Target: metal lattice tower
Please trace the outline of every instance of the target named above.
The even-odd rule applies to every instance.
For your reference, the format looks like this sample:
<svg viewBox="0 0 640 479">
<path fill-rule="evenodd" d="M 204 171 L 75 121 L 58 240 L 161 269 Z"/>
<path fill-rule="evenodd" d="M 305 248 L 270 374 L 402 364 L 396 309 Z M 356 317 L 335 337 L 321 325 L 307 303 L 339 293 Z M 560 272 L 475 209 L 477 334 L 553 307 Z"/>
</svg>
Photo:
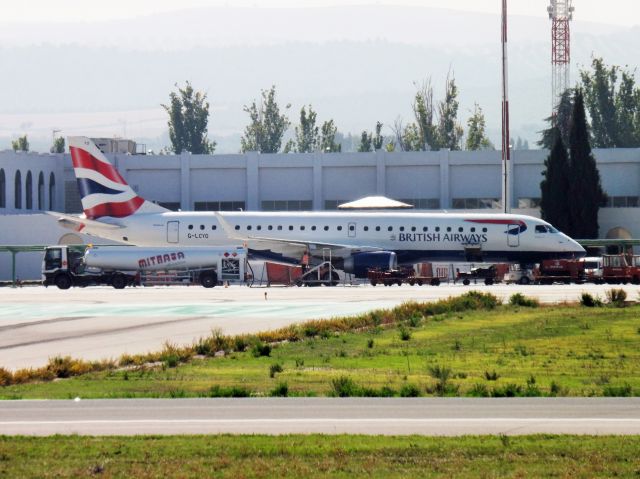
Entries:
<svg viewBox="0 0 640 479">
<path fill-rule="evenodd" d="M 572 19 L 574 8 L 572 5 L 572 0 L 550 0 L 550 4 L 547 8 L 549 16 L 552 22 L 552 111 L 555 115 L 562 94 L 569 88 L 570 62 L 570 30 L 569 23 Z"/>
</svg>

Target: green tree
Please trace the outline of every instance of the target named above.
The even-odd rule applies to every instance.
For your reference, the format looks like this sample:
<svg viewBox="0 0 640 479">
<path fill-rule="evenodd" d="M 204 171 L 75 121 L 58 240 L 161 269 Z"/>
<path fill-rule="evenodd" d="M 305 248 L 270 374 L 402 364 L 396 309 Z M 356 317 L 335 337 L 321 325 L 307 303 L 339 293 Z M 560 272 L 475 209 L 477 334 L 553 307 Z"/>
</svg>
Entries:
<svg viewBox="0 0 640 479">
<path fill-rule="evenodd" d="M 440 146 L 437 133 L 437 127 L 434 123 L 434 111 L 433 90 L 430 77 L 419 88 L 414 97 L 412 108 L 414 115 L 415 123 L 407 126 L 408 130 L 405 135 L 407 139 L 406 145 L 409 151 L 439 150 Z M 418 138 L 414 138 L 417 131 Z"/>
<path fill-rule="evenodd" d="M 361 134 L 360 143 L 357 151 L 360 152 L 371 152 L 372 150 L 372 145 L 373 141 L 372 140 L 373 138 L 372 133 L 368 133 L 365 129 Z"/>
<path fill-rule="evenodd" d="M 56 138 L 55 138 L 52 146 L 50 150 L 51 153 L 64 153 L 65 151 L 65 141 L 64 137 L 58 137 Z"/>
<path fill-rule="evenodd" d="M 570 234 L 573 230 L 570 219 L 570 213 L 567 207 L 570 200 L 569 192 L 570 184 L 570 180 L 569 161 L 566 148 L 560 131 L 557 127 L 551 130 L 551 134 L 555 136 L 555 139 L 549 155 L 545 161 L 545 169 L 542 174 L 544 178 L 540 184 L 541 195 L 540 210 L 542 219 L 550 223 L 565 233 Z"/>
<path fill-rule="evenodd" d="M 23 151 L 28 152 L 29 150 L 29 143 L 26 134 L 13 141 L 12 142 L 12 149 L 15 151 Z"/>
<path fill-rule="evenodd" d="M 633 74 L 627 71 L 622 71 L 620 84 L 615 99 L 616 118 L 617 146 L 622 147 L 635 148 L 640 147 L 640 88 L 635 87 L 635 79 Z"/>
<path fill-rule="evenodd" d="M 212 154 L 215 150 L 216 142 L 207 140 L 207 128 L 209 116 L 209 104 L 206 100 L 207 94 L 195 91 L 188 80 L 185 87 L 181 88 L 176 84 L 177 92 L 171 92 L 169 105 L 162 105 L 169 115 L 168 125 L 169 129 L 169 135 L 173 152 L 179 154 L 185 151 L 194 154 Z"/>
<path fill-rule="evenodd" d="M 375 135 L 373 136 L 372 143 L 373 149 L 374 151 L 381 150 L 383 146 L 384 142 L 384 137 L 381 133 L 381 132 L 383 125 L 379 120 L 376 124 L 375 131 Z"/>
<path fill-rule="evenodd" d="M 319 128 L 316 124 L 317 113 L 313 110 L 311 105 L 308 106 L 308 113 L 303 106 L 300 112 L 300 125 L 295 127 L 295 137 L 296 151 L 302 153 L 307 153 L 316 151 L 320 143 Z"/>
<path fill-rule="evenodd" d="M 326 153 L 341 152 L 341 144 L 336 142 L 336 137 L 338 133 L 335 125 L 333 120 L 328 120 L 323 123 L 321 127 L 320 148 L 322 152 Z"/>
<path fill-rule="evenodd" d="M 546 118 L 545 120 L 550 126 L 541 132 L 542 136 L 537 145 L 548 150 L 552 150 L 555 140 L 555 129 L 558 128 L 560 134 L 564 145 L 569 145 L 569 130 L 571 121 L 571 117 L 573 109 L 573 97 L 575 93 L 573 89 L 568 89 L 561 95 L 556 114 Z"/>
<path fill-rule="evenodd" d="M 457 98 L 458 92 L 454 77 L 447 76 L 446 82 L 445 95 L 444 99 L 440 102 L 438 107 L 439 119 L 437 128 L 438 148 L 447 148 L 451 150 L 460 150 L 461 146 L 461 142 L 464 132 L 457 120 L 457 114 L 459 106 Z"/>
<path fill-rule="evenodd" d="M 275 85 L 268 90 L 261 90 L 262 100 L 259 107 L 256 104 L 255 99 L 251 106 L 245 106 L 244 111 L 248 113 L 250 117 L 250 123 L 245 129 L 244 134 L 241 139 L 241 152 L 254 151 L 258 151 L 262 153 L 277 153 L 281 147 L 284 134 L 290 125 L 290 122 L 285 114 L 280 112 L 280 108 L 276 100 L 276 90 Z M 286 104 L 285 110 L 290 108 L 290 104 Z"/>
<path fill-rule="evenodd" d="M 570 167 L 569 200 L 567 204 L 570 214 L 571 231 L 567 233 L 573 237 L 586 239 L 598 237 L 598 209 L 606 202 L 606 195 L 602 189 L 598 170 L 591 149 L 582 90 L 578 90 L 575 95 L 571 126 L 569 136 L 569 163 Z"/>
<path fill-rule="evenodd" d="M 470 151 L 483 150 L 493 150 L 494 146 L 487 137 L 485 132 L 486 124 L 484 114 L 480 106 L 475 102 L 473 111 L 467 122 L 468 129 L 465 148 Z"/>
</svg>

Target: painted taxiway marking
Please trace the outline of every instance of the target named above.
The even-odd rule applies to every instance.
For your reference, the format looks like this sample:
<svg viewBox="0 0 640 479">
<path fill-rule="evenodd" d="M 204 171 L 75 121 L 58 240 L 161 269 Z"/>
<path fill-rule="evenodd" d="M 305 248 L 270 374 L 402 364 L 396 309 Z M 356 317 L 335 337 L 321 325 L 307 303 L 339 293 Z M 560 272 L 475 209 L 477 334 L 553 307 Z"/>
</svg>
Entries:
<svg viewBox="0 0 640 479">
<path fill-rule="evenodd" d="M 293 424 L 300 423 L 388 423 L 406 423 L 413 424 L 420 423 L 424 424 L 455 423 L 513 422 L 530 423 L 538 423 L 543 422 L 552 423 L 575 422 L 594 423 L 640 423 L 640 418 L 543 418 L 519 418 L 515 417 L 511 418 L 506 417 L 492 418 L 487 418 L 361 418 L 290 418 L 276 419 L 272 418 L 242 419 L 170 419 L 92 420 L 54 420 L 32 421 L 0 421 L 0 425 L 12 426 L 19 425 L 76 425 L 109 424 L 233 424 L 253 424 L 257 423 L 276 424 L 289 423 Z"/>
</svg>

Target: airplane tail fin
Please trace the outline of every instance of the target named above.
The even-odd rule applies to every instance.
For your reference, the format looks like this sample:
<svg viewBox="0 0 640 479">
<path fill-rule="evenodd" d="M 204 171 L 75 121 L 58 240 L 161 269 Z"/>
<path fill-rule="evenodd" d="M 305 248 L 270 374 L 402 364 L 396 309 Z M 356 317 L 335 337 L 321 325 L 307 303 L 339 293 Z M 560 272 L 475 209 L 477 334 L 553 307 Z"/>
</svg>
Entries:
<svg viewBox="0 0 640 479">
<path fill-rule="evenodd" d="M 138 214 L 164 212 L 168 210 L 158 205 L 143 199 L 132 189 L 106 157 L 88 137 L 68 137 L 68 143 L 84 213 L 87 218 L 93 220 L 104 217 L 123 218 Z"/>
</svg>

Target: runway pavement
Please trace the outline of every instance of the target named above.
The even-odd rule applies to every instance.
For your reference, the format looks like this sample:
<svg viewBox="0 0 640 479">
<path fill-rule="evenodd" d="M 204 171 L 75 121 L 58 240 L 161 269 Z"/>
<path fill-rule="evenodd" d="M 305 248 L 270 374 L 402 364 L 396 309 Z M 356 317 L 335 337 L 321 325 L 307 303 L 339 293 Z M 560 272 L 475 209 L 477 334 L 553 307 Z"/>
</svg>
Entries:
<svg viewBox="0 0 640 479">
<path fill-rule="evenodd" d="M 277 328 L 308 320 L 356 314 L 378 308 L 390 308 L 407 301 L 432 301 L 463 293 L 472 289 L 491 292 L 506 301 L 515 292 L 538 298 L 543 303 L 577 301 L 583 290 L 602 297 L 611 286 L 583 285 L 526 286 L 508 285 L 445 285 L 437 287 L 426 286 L 374 287 L 368 285 L 307 288 L 253 288 L 234 286 L 228 288 L 172 287 L 132 288 L 117 290 L 110 287 L 76 288 L 64 291 L 51 287 L 0 288 L 0 366 L 11 369 L 43 366 L 50 357 L 60 354 L 92 360 L 118 357 L 124 353 L 139 353 L 161 349 L 166 340 L 179 345 L 191 343 L 199 338 L 210 334 L 212 329 L 219 329 L 226 334 L 248 333 Z M 627 285 L 628 299 L 637 299 L 637 286 Z"/>
<path fill-rule="evenodd" d="M 288 434 L 297 433 L 401 435 L 413 434 L 443 436 L 494 434 L 517 435 L 542 433 L 559 434 L 619 435 L 640 434 L 640 398 L 522 398 L 500 399 L 438 398 L 251 398 L 247 399 L 163 399 L 52 401 L 0 401 L 0 432 L 9 435 L 35 435 L 70 434 L 93 435 L 184 434 L 236 433 L 241 434 Z"/>
</svg>

